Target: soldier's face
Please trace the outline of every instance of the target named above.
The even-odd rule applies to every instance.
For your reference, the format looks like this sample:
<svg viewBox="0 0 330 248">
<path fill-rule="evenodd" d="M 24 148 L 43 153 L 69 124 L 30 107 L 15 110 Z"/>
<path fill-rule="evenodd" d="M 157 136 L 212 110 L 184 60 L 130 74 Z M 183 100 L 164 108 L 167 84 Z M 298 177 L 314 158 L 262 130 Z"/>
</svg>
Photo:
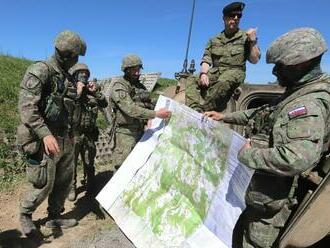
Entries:
<svg viewBox="0 0 330 248">
<path fill-rule="evenodd" d="M 129 77 L 133 79 L 138 80 L 141 74 L 141 68 L 142 70 L 141 66 L 136 66 L 128 68 L 127 69 L 127 73 Z"/>
<path fill-rule="evenodd" d="M 301 67 L 301 64 L 297 65 L 289 65 L 275 64 L 272 71 L 273 75 L 275 75 L 280 85 L 284 87 L 290 87 L 295 85 L 303 76 L 305 71 L 304 67 Z"/>
<path fill-rule="evenodd" d="M 87 84 L 88 83 L 89 75 L 88 71 L 82 70 L 81 70 L 77 72 L 76 77 L 76 81 L 79 82 L 79 81 L 85 84 Z"/>
<path fill-rule="evenodd" d="M 63 70 L 68 71 L 69 69 L 70 68 L 78 62 L 78 58 L 79 56 L 75 54 L 73 54 L 69 52 L 62 52 L 57 49 L 56 48 L 55 55 L 55 56 L 57 60 L 60 64 Z"/>
<path fill-rule="evenodd" d="M 238 29 L 241 16 L 242 16 L 242 14 L 236 13 L 231 13 L 223 17 L 224 22 L 225 26 L 225 29 L 228 31 L 236 31 Z"/>
</svg>

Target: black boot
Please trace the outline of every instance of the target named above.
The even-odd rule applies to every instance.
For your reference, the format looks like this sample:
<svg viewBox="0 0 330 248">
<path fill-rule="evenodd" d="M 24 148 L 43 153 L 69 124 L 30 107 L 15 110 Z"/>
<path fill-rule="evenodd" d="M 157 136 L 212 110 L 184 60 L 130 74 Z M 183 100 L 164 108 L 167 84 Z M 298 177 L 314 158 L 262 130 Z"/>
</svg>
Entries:
<svg viewBox="0 0 330 248">
<path fill-rule="evenodd" d="M 68 200 L 73 202 L 74 201 L 75 201 L 77 197 L 76 186 L 77 185 L 72 185 L 69 193 L 67 198 Z"/>
<path fill-rule="evenodd" d="M 73 218 L 71 219 L 66 219 L 62 218 L 60 214 L 49 214 L 48 218 L 49 218 L 45 225 L 48 228 L 62 228 L 64 229 L 73 227 L 77 225 L 78 224 L 77 220 Z"/>
<path fill-rule="evenodd" d="M 94 167 L 89 167 L 86 171 L 87 177 L 86 194 L 89 195 L 93 196 L 95 192 L 95 171 Z"/>
<path fill-rule="evenodd" d="M 37 229 L 32 220 L 32 214 L 27 214 L 21 213 L 19 217 L 20 224 L 22 229 L 22 232 L 28 237 L 32 236 L 33 234 L 37 232 Z"/>
</svg>

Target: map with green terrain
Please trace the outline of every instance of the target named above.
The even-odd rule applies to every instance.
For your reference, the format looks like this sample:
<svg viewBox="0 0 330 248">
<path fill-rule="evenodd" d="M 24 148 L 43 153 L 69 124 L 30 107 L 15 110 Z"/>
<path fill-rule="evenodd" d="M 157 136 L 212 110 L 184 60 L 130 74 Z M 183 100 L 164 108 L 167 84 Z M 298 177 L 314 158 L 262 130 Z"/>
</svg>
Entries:
<svg viewBox="0 0 330 248">
<path fill-rule="evenodd" d="M 244 139 L 224 124 L 203 118 L 202 115 L 185 106 L 161 96 L 155 109 L 166 106 L 172 111 L 172 116 L 168 122 L 158 119 L 154 119 L 151 127 L 144 135 L 115 175 L 96 198 L 108 212 L 136 247 L 193 247 L 224 248 L 231 247 L 232 231 L 239 216 L 245 207 L 244 198 L 246 189 L 252 174 L 237 161 L 237 152 L 244 143 Z"/>
</svg>

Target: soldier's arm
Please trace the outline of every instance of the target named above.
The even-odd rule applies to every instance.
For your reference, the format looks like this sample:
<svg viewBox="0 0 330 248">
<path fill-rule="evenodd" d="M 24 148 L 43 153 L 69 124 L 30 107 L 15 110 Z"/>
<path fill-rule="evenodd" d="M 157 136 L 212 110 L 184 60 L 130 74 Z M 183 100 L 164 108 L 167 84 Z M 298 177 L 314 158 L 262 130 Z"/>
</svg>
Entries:
<svg viewBox="0 0 330 248">
<path fill-rule="evenodd" d="M 106 108 L 108 106 L 108 102 L 104 94 L 99 90 L 97 90 L 94 94 L 94 96 L 98 105 L 99 108 Z"/>
<path fill-rule="evenodd" d="M 205 48 L 204 53 L 201 60 L 201 66 L 203 66 L 203 64 L 207 64 L 205 66 L 207 65 L 210 66 L 212 65 L 211 48 L 211 39 L 210 39 L 207 44 Z"/>
<path fill-rule="evenodd" d="M 299 174 L 317 164 L 320 160 L 323 147 L 323 136 L 326 131 L 326 117 L 324 105 L 316 102 L 311 102 L 306 105 L 307 110 L 307 114 L 290 119 L 287 123 L 282 123 L 281 126 L 275 127 L 274 126 L 273 135 L 280 135 L 289 141 L 282 144 L 278 144 L 273 147 L 265 149 L 252 148 L 248 149 L 244 149 L 239 152 L 238 157 L 239 161 L 251 168 L 265 170 L 277 174 L 289 176 Z"/>
<path fill-rule="evenodd" d="M 156 114 L 156 112 L 140 106 L 132 100 L 128 91 L 123 85 L 119 83 L 115 83 L 113 86 L 113 89 L 110 96 L 115 103 L 119 109 L 127 115 L 134 118 L 141 119 L 150 119 L 155 118 Z"/>
<path fill-rule="evenodd" d="M 248 61 L 253 64 L 259 63 L 258 62 L 261 56 L 261 53 L 259 48 L 257 44 L 257 40 L 256 29 L 250 29 L 246 31 L 247 37 L 246 49 L 248 50 Z"/>
<path fill-rule="evenodd" d="M 199 79 L 198 83 L 205 87 L 208 87 L 209 85 L 209 79 L 207 74 L 209 70 L 210 66 L 212 66 L 211 46 L 212 42 L 211 39 L 210 39 L 207 44 L 202 58 L 200 72 Z"/>
<path fill-rule="evenodd" d="M 47 79 L 48 74 L 48 70 L 47 66 L 41 63 L 37 63 L 29 67 L 25 74 L 20 86 L 21 88 L 19 95 L 19 113 L 21 122 L 25 125 L 32 129 L 37 135 L 41 139 L 48 135 L 51 135 L 51 133 L 44 121 L 40 108 L 41 98 L 41 94 L 43 85 Z"/>
<path fill-rule="evenodd" d="M 254 109 L 250 109 L 243 111 L 237 111 L 232 113 L 228 113 L 224 114 L 224 116 L 223 121 L 227 123 L 239 125 L 246 125 L 251 117 L 255 111 L 258 111 L 258 108 L 252 108 Z"/>
<path fill-rule="evenodd" d="M 249 120 L 252 118 L 265 109 L 271 105 L 266 104 L 256 108 L 253 108 L 241 111 L 237 111 L 232 113 L 228 113 L 224 114 L 224 116 L 223 121 L 227 123 L 238 125 L 247 125 Z"/>
</svg>

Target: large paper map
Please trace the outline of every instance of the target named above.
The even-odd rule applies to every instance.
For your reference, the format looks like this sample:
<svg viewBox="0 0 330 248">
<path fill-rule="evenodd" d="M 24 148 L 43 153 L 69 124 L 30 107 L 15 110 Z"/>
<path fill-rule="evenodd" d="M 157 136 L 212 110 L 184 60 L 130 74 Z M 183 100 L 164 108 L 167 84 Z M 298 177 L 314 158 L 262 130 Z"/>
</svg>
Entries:
<svg viewBox="0 0 330 248">
<path fill-rule="evenodd" d="M 136 247 L 209 247 L 231 247 L 233 229 L 238 218 L 245 206 L 244 200 L 245 192 L 251 178 L 253 171 L 242 165 L 237 160 L 237 152 L 244 142 L 243 138 L 223 124 L 207 119 L 203 119 L 202 115 L 185 106 L 165 97 L 160 97 L 157 104 L 156 109 L 166 106 L 172 111 L 172 115 L 168 123 L 159 119 L 154 119 L 151 128 L 147 130 L 132 152 L 115 175 L 99 194 L 97 199 Z"/>
</svg>

